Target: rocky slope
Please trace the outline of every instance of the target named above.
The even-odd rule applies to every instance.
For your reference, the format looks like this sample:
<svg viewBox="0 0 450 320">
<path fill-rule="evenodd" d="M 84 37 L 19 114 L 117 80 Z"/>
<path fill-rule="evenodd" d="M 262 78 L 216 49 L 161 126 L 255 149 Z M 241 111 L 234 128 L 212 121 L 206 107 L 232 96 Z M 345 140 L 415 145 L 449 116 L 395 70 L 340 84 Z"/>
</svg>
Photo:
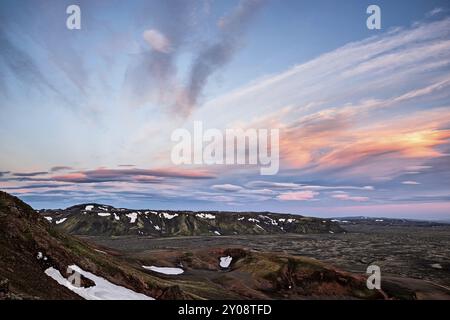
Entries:
<svg viewBox="0 0 450 320">
<path fill-rule="evenodd" d="M 103 253 L 93 245 L 63 233 L 57 230 L 31 208 L 20 200 L 4 192 L 0 192 L 0 299 L 80 299 L 79 295 L 59 284 L 45 273 L 51 268 L 66 276 L 67 266 L 76 265 L 84 270 L 95 274 L 118 286 L 156 298 L 193 298 L 187 293 L 183 292 L 174 284 L 169 281 L 161 279 L 142 271 L 136 270 L 124 261 L 110 254 Z M 90 281 L 82 278 L 84 284 L 88 287 L 94 284 Z"/>
<path fill-rule="evenodd" d="M 339 233 L 344 231 L 339 224 L 330 220 L 284 214 L 269 213 L 239 212 L 208 212 L 133 210 L 95 204 L 84 204 L 75 206 L 62 210 L 40 210 L 39 213 L 53 225 L 60 229 L 72 234 L 83 235 L 111 235 L 115 236 L 128 235 L 136 235 L 160 237 L 167 236 L 248 235 L 252 234 L 315 233 Z"/>
</svg>

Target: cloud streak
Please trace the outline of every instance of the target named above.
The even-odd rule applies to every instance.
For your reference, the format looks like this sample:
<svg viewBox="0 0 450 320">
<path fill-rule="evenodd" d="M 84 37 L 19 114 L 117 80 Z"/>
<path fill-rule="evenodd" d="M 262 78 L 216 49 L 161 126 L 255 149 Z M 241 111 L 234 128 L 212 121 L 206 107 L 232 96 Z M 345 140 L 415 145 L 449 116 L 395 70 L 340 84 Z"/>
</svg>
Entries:
<svg viewBox="0 0 450 320">
<path fill-rule="evenodd" d="M 149 169 L 99 169 L 95 170 L 82 171 L 61 175 L 52 176 L 50 180 L 62 182 L 83 183 L 96 183 L 103 182 L 126 181 L 145 183 L 157 183 L 161 182 L 161 178 L 188 179 L 213 179 L 215 176 L 204 171 L 168 169 L 151 170 Z"/>
<path fill-rule="evenodd" d="M 49 172 L 44 171 L 40 171 L 38 172 L 34 172 L 18 173 L 13 173 L 13 176 L 20 177 L 32 177 L 45 175 Z"/>
<path fill-rule="evenodd" d="M 171 97 L 177 86 L 176 81 L 177 73 L 176 60 L 185 45 L 191 33 L 193 26 L 192 18 L 197 8 L 197 6 L 188 1 L 178 0 L 170 1 L 153 1 L 147 4 L 147 7 L 143 11 L 146 19 L 152 18 L 152 23 L 151 28 L 143 31 L 142 36 L 149 48 L 142 48 L 140 53 L 136 54 L 133 58 L 127 69 L 125 76 L 125 93 L 128 100 L 135 106 L 141 106 L 149 101 L 166 106 L 174 101 Z"/>
<path fill-rule="evenodd" d="M 250 23 L 253 18 L 261 8 L 264 2 L 263 0 L 241 0 L 237 7 L 232 13 L 220 19 L 218 23 L 219 29 L 219 35 L 217 40 L 213 43 L 201 48 L 199 53 L 194 62 L 190 72 L 188 85 L 182 92 L 178 99 L 176 107 L 177 111 L 186 116 L 190 114 L 192 110 L 197 104 L 200 96 L 210 76 L 219 69 L 223 67 L 231 61 L 236 52 L 242 44 L 243 36 Z"/>
<path fill-rule="evenodd" d="M 198 104 L 201 95 L 211 75 L 231 62 L 236 53 L 243 44 L 244 35 L 252 20 L 264 4 L 265 0 L 241 0 L 231 13 L 222 17 L 215 26 L 216 34 L 208 39 L 203 39 L 193 47 L 187 44 L 205 30 L 195 29 L 202 17 L 210 13 L 201 6 L 185 1 L 173 0 L 168 5 L 166 1 L 156 2 L 149 7 L 159 6 L 158 17 L 154 17 L 154 22 L 151 28 L 147 29 L 143 32 L 143 38 L 150 48 L 144 50 L 135 57 L 129 66 L 125 78 L 127 95 L 135 105 L 142 105 L 148 102 L 157 103 L 183 118 L 187 117 Z M 180 55 L 187 52 L 191 54 L 191 66 L 188 72 L 186 85 L 184 85 L 178 73 L 176 62 Z M 176 21 L 176 23 L 168 23 L 168 21 Z"/>
</svg>

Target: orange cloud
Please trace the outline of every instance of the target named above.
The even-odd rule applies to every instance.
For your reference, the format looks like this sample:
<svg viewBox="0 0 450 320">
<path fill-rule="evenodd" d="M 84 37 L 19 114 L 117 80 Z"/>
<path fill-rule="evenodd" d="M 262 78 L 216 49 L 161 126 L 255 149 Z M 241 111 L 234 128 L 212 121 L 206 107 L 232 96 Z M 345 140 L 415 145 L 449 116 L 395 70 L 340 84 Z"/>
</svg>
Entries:
<svg viewBox="0 0 450 320">
<path fill-rule="evenodd" d="M 364 161 L 387 159 L 399 160 L 398 166 L 403 167 L 400 159 L 429 159 L 444 155 L 436 147 L 449 143 L 450 130 L 446 129 L 450 121 L 450 114 L 446 108 L 437 110 L 418 112 L 407 117 L 400 118 L 365 126 L 359 121 L 357 115 L 350 115 L 349 111 L 337 112 L 336 114 L 320 113 L 296 124 L 296 127 L 292 126 L 281 135 L 280 150 L 284 161 L 289 167 L 302 168 L 312 167 L 316 170 L 356 165 Z"/>
</svg>

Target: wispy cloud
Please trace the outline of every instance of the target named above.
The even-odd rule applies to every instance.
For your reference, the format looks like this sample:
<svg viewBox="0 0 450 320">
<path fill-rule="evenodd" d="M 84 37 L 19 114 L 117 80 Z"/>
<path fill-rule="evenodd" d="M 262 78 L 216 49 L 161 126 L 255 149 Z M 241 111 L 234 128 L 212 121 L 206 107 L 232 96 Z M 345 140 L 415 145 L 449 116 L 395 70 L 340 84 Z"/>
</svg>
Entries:
<svg viewBox="0 0 450 320">
<path fill-rule="evenodd" d="M 67 99 L 64 96 L 56 86 L 54 86 L 45 74 L 35 62 L 34 58 L 27 52 L 22 49 L 15 43 L 11 40 L 11 36 L 6 33 L 7 28 L 6 23 L 2 22 L 0 25 L 0 41 L 2 44 L 0 47 L 0 61 L 7 67 L 7 71 L 19 80 L 24 85 L 29 88 L 36 86 L 40 87 L 43 90 L 47 89 L 65 100 Z M 7 93 L 9 89 L 6 82 L 0 82 L 2 92 Z M 6 71 L 3 69 L 2 73 Z"/>
<path fill-rule="evenodd" d="M 143 31 L 142 36 L 148 46 L 140 49 L 142 50 L 133 56 L 131 62 L 128 66 L 125 76 L 125 94 L 127 98 L 133 106 L 141 106 L 149 101 L 155 103 L 166 106 L 174 101 L 172 97 L 177 87 L 177 72 L 176 59 L 181 53 L 191 35 L 194 24 L 193 18 L 199 9 L 197 5 L 187 1 L 179 0 L 168 1 L 155 1 L 148 3 L 142 13 L 146 19 L 153 21 L 150 28 Z"/>
<path fill-rule="evenodd" d="M 20 177 L 32 177 L 45 175 L 49 172 L 44 171 L 41 171 L 37 172 L 26 172 L 20 173 L 22 172 L 16 172 L 12 174 L 13 176 Z"/>
<path fill-rule="evenodd" d="M 267 188 L 283 190 L 357 190 L 370 191 L 374 190 L 374 186 L 359 186 L 337 185 L 334 186 L 330 185 L 326 186 L 322 185 L 313 185 L 293 183 L 283 182 L 259 181 L 253 181 L 246 184 L 246 186 L 260 188 Z"/>
<path fill-rule="evenodd" d="M 177 111 L 185 115 L 189 115 L 198 102 L 198 100 L 209 78 L 213 73 L 227 64 L 231 61 L 235 53 L 242 44 L 243 36 L 254 15 L 259 11 L 265 0 L 241 0 L 236 9 L 230 14 L 221 18 L 218 23 L 219 29 L 219 35 L 217 40 L 201 48 L 196 58 L 190 71 L 189 81 L 186 89 L 182 91 L 178 99 L 176 107 Z"/>
<path fill-rule="evenodd" d="M 421 183 L 414 181 L 409 180 L 407 181 L 403 181 L 402 184 L 407 185 L 418 185 Z"/>
<path fill-rule="evenodd" d="M 261 0 L 241 0 L 231 13 L 222 17 L 215 27 L 216 35 L 210 39 L 204 39 L 193 48 L 186 45 L 190 40 L 200 35 L 195 33 L 205 32 L 195 27 L 197 23 L 196 19 L 209 14 L 204 7 L 184 1 L 174 0 L 167 5 L 162 2 L 156 2 L 155 5 L 159 5 L 158 17 L 154 17 L 154 25 L 143 32 L 143 38 L 149 47 L 137 55 L 128 69 L 125 80 L 127 96 L 131 98 L 134 104 L 141 105 L 149 101 L 157 103 L 183 117 L 188 116 L 196 105 L 211 75 L 232 61 L 235 54 L 243 44 L 243 37 L 247 28 L 265 1 Z M 184 86 L 177 69 L 176 60 L 184 52 L 189 52 L 192 57 L 192 65 L 188 71 L 187 84 Z M 169 20 L 177 23 L 168 23 Z"/>
<path fill-rule="evenodd" d="M 72 170 L 73 168 L 69 166 L 55 166 L 51 168 L 50 171 L 53 172 L 63 171 Z"/>
<path fill-rule="evenodd" d="M 111 181 L 132 181 L 144 183 L 156 183 L 160 182 L 160 178 L 191 179 L 212 179 L 215 177 L 205 171 L 199 170 L 189 170 L 167 169 L 152 169 L 154 170 L 146 169 L 99 169 L 95 170 L 81 171 L 62 175 L 58 175 L 50 177 L 51 180 L 63 182 L 84 183 L 113 182 Z"/>
<path fill-rule="evenodd" d="M 211 188 L 215 190 L 229 192 L 235 192 L 243 190 L 243 187 L 235 185 L 229 184 L 225 184 L 221 185 L 213 185 Z"/>
<path fill-rule="evenodd" d="M 336 199 L 340 200 L 349 201 L 364 202 L 369 200 L 369 197 L 359 196 L 352 196 L 347 193 L 340 193 L 332 195 L 333 198 Z"/>
<path fill-rule="evenodd" d="M 427 13 L 427 17 L 432 17 L 444 12 L 446 11 L 442 8 L 440 7 L 436 7 L 438 8 L 435 8 L 429 12 Z"/>
</svg>

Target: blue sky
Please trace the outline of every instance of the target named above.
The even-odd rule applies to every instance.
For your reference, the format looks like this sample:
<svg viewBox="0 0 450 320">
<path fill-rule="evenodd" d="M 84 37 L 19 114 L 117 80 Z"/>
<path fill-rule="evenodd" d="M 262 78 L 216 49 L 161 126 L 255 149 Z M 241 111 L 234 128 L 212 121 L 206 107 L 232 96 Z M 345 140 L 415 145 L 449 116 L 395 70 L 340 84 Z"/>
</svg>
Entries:
<svg viewBox="0 0 450 320">
<path fill-rule="evenodd" d="M 93 201 L 136 208 L 247 210 L 264 210 L 326 216 L 364 215 L 443 219 L 450 219 L 450 167 L 449 163 L 450 111 L 450 7 L 448 1 L 282 1 L 272 0 L 212 1 L 1 1 L 0 6 L 0 136 L 0 188 L 17 195 L 37 208 L 63 207 L 77 203 Z M 176 166 L 170 161 L 171 133 L 179 127 L 191 128 L 195 120 L 201 120 L 208 128 L 280 128 L 281 171 L 273 177 L 260 176 L 258 168 L 250 166 Z M 67 30 L 65 7 L 78 3 L 82 14 L 82 30 Z M 382 14 L 382 30 L 368 30 L 366 9 L 369 4 L 379 4 Z"/>
</svg>

